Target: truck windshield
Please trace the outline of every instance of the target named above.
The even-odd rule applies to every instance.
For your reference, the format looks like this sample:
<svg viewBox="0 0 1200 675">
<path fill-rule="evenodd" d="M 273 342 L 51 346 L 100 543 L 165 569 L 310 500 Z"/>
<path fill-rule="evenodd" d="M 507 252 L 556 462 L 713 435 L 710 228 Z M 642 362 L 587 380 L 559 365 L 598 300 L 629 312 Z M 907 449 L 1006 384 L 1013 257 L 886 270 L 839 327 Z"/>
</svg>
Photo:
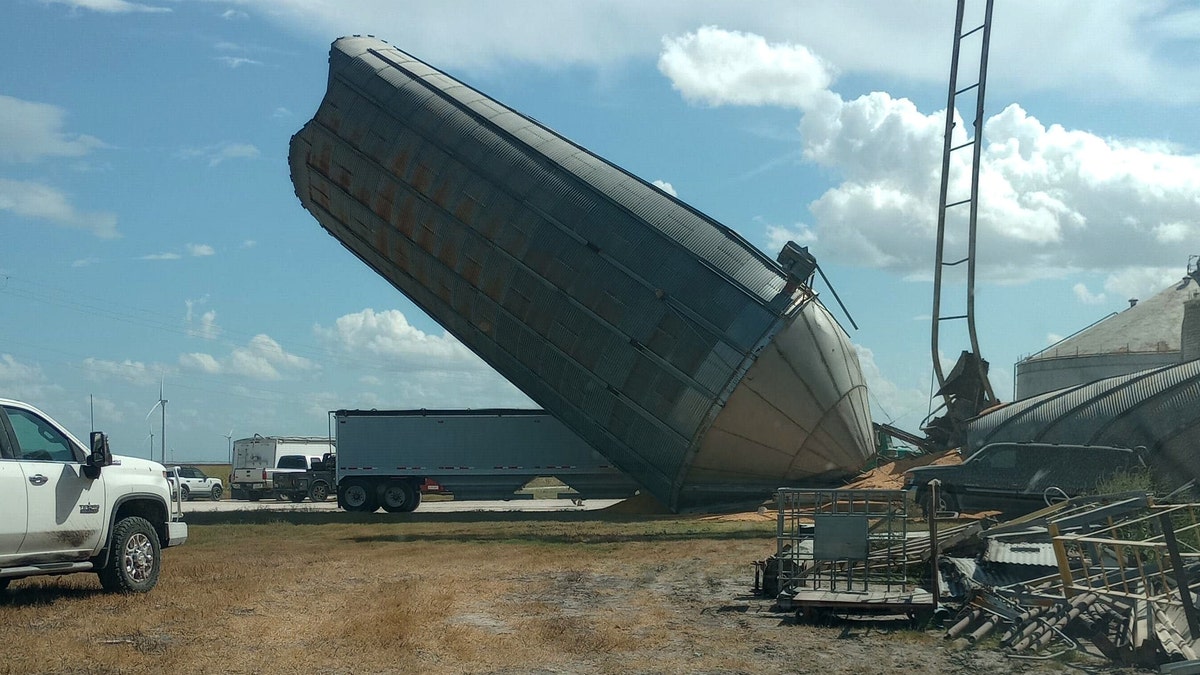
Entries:
<svg viewBox="0 0 1200 675">
<path fill-rule="evenodd" d="M 277 468 L 284 469 L 308 469 L 306 457 L 301 455 L 286 455 L 279 458 Z"/>
</svg>

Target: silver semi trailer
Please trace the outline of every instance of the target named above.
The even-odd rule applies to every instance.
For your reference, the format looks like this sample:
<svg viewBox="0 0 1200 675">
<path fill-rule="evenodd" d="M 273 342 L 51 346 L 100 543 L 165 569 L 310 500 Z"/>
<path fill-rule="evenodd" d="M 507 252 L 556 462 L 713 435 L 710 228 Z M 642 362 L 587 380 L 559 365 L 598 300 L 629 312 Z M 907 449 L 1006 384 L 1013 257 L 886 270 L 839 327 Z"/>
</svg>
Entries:
<svg viewBox="0 0 1200 675">
<path fill-rule="evenodd" d="M 341 410 L 334 412 L 337 448 L 337 477 L 338 506 L 349 511 L 372 512 L 381 507 L 390 512 L 412 511 L 419 506 L 423 484 L 435 483 L 459 499 L 513 499 L 514 492 L 536 477 L 552 475 L 576 490 L 582 498 L 625 498 L 637 491 L 637 484 L 555 418 L 541 410 L 499 409 L 463 410 L 420 410 Z"/>
</svg>

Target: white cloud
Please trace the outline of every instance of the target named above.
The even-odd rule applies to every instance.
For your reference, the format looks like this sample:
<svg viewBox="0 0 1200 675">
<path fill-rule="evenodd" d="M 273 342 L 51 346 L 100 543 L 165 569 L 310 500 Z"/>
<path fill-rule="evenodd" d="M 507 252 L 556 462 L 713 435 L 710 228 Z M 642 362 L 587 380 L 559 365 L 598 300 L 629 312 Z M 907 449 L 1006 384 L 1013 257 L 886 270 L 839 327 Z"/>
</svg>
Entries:
<svg viewBox="0 0 1200 675">
<path fill-rule="evenodd" d="M 251 65 L 262 65 L 262 62 L 257 60 L 245 57 L 220 56 L 214 58 L 219 62 L 231 69 L 236 69 L 242 66 Z"/>
<path fill-rule="evenodd" d="M 45 4 L 61 4 L 69 6 L 75 9 L 84 9 L 101 13 L 156 13 L 171 12 L 171 8 L 153 6 L 130 2 L 126 0 L 41 0 Z"/>
<path fill-rule="evenodd" d="M 1073 291 L 1076 297 L 1082 304 L 1095 305 L 1103 303 L 1106 299 L 1105 293 L 1092 293 L 1083 282 L 1077 283 L 1073 286 Z"/>
<path fill-rule="evenodd" d="M 256 15 L 325 44 L 331 36 L 361 33 L 369 25 L 371 32 L 429 62 L 452 71 L 475 69 L 497 70 L 513 60 L 556 68 L 582 65 L 606 67 L 655 56 L 653 47 L 664 35 L 677 36 L 707 25 L 727 26 L 777 42 L 799 43 L 835 64 L 845 73 L 945 86 L 955 11 L 941 3 L 907 0 L 880 2 L 876 0 L 759 0 L 752 3 L 705 0 L 648 3 L 641 0 L 603 0 L 549 3 L 532 0 L 472 4 L 468 13 L 457 3 L 405 3 L 405 12 L 397 12 L 389 0 L 232 0 L 221 3 L 253 10 Z M 997 10 L 992 41 L 993 64 L 989 78 L 995 90 L 1030 91 L 1055 90 L 1090 101 L 1116 99 L 1192 102 L 1200 100 L 1200 73 L 1187 58 L 1179 58 L 1180 33 L 1195 37 L 1195 13 L 1187 3 L 1010 0 Z"/>
<path fill-rule="evenodd" d="M 81 268 L 90 266 L 99 262 L 99 259 L 94 257 L 88 257 L 90 258 L 75 259 L 71 264 L 71 268 Z"/>
<path fill-rule="evenodd" d="M 928 411 L 929 407 L 929 395 L 928 390 L 918 386 L 901 386 L 887 378 L 877 364 L 872 350 L 864 346 L 854 345 L 870 395 L 874 419 L 890 423 L 912 432 L 918 431 L 917 427 Z"/>
<path fill-rule="evenodd" d="M 255 247 L 258 241 L 249 239 L 243 241 L 239 248 L 243 249 L 247 249 Z"/>
<path fill-rule="evenodd" d="M 1200 155 L 1186 155 L 1166 145 L 1114 139 L 1043 123 L 1016 105 L 1010 105 L 985 122 L 977 256 L 979 277 L 1009 283 L 1081 272 L 1100 271 L 1123 278 L 1145 277 L 1149 270 L 1182 268 L 1178 242 L 1196 239 L 1200 231 L 1194 216 L 1200 187 Z M 772 45 L 742 33 L 707 29 L 705 40 L 693 34 L 665 43 L 663 59 L 672 65 L 662 69 L 687 98 L 708 103 L 776 104 L 801 108 L 799 128 L 805 157 L 843 180 L 810 204 L 814 224 L 801 230 L 827 259 L 885 269 L 907 278 L 931 276 L 930 251 L 934 251 L 944 112 L 922 113 L 911 101 L 876 92 L 846 101 L 832 91 L 806 88 L 796 84 L 818 82 L 812 61 L 799 57 L 795 44 Z M 950 202 L 968 195 L 970 157 L 959 151 L 952 162 Z M 966 250 L 965 209 L 961 222 L 948 215 L 947 260 Z M 956 143 L 966 140 L 961 119 L 956 125 Z M 777 228 L 767 234 L 774 244 L 786 234 Z M 732 51 L 730 44 L 742 44 L 746 48 Z"/>
<path fill-rule="evenodd" d="M 224 142 L 222 143 L 201 148 L 187 148 L 178 152 L 177 156 L 184 159 L 200 159 L 206 161 L 209 167 L 214 167 L 225 161 L 235 159 L 257 159 L 261 154 L 257 147 L 251 144 L 241 143 Z"/>
<path fill-rule="evenodd" d="M 3 352 L 0 356 L 0 390 L 5 391 L 5 397 L 27 400 L 35 404 L 47 400 L 52 393 L 60 392 L 62 388 L 49 382 L 39 365 L 23 363 L 9 354 Z"/>
<path fill-rule="evenodd" d="M 99 381 L 114 378 L 137 384 L 149 384 L 157 382 L 168 372 L 167 368 L 161 365 L 144 363 L 127 359 L 123 361 L 115 361 L 93 358 L 89 357 L 83 361 L 82 366 L 89 379 Z"/>
<path fill-rule="evenodd" d="M 226 20 L 241 20 L 246 19 L 250 16 L 245 12 L 232 9 L 227 9 L 218 16 Z"/>
<path fill-rule="evenodd" d="M 673 86 L 690 102 L 712 105 L 779 105 L 804 108 L 812 106 L 816 97 L 826 95 L 833 78 L 832 68 L 803 45 L 769 45 L 762 36 L 705 27 L 693 33 L 663 40 L 663 51 L 658 63 L 659 70 L 671 80 Z"/>
<path fill-rule="evenodd" d="M 186 370 L 197 371 L 212 375 L 231 375 L 266 381 L 280 380 L 300 373 L 318 370 L 319 366 L 310 360 L 287 352 L 280 344 L 265 334 L 259 334 L 250 340 L 247 346 L 234 348 L 226 358 L 219 358 L 207 353 L 192 353 L 182 354 L 179 358 L 179 365 Z"/>
<path fill-rule="evenodd" d="M 0 126 L 0 162 L 31 162 L 50 157 L 79 157 L 106 146 L 103 142 L 93 136 L 78 134 L 68 134 L 61 130 L 67 113 L 61 108 L 50 104 L 27 101 L 0 94 L 0 120 L 5 120 Z"/>
<path fill-rule="evenodd" d="M 651 183 L 662 191 L 674 197 L 678 196 L 676 191 L 671 183 L 660 180 L 655 180 Z"/>
<path fill-rule="evenodd" d="M 161 252 L 159 253 L 149 254 L 141 256 L 139 259 L 144 260 L 178 260 L 182 258 L 180 254 L 172 252 Z"/>
<path fill-rule="evenodd" d="M 277 119 L 284 119 L 292 117 L 293 113 L 289 109 L 285 107 L 277 107 L 272 113 L 272 118 Z"/>
<path fill-rule="evenodd" d="M 331 329 L 317 325 L 314 330 L 319 338 L 348 354 L 381 357 L 405 369 L 486 368 L 480 359 L 446 331 L 438 335 L 425 333 L 411 325 L 400 310 L 385 310 L 378 313 L 369 308 L 360 312 L 339 317 Z"/>
<path fill-rule="evenodd" d="M 190 243 L 186 245 L 189 255 L 196 257 L 203 257 L 215 255 L 215 251 L 212 246 L 205 244 L 194 244 Z"/>
<path fill-rule="evenodd" d="M 802 245 L 807 245 L 815 241 L 816 237 L 808 227 L 802 224 L 798 224 L 792 228 L 774 225 L 766 225 L 767 238 L 765 250 L 769 253 L 781 251 L 790 240 Z"/>
<path fill-rule="evenodd" d="M 36 182 L 11 180 L 0 178 L 0 211 L 7 211 L 16 215 L 49 222 L 54 225 L 87 231 L 100 238 L 111 239 L 121 236 L 117 228 L 117 218 L 114 214 L 102 212 L 80 212 L 71 204 L 69 196 L 58 189 Z"/>
<path fill-rule="evenodd" d="M 216 318 L 217 314 L 215 310 L 209 310 L 202 313 L 197 311 L 197 306 L 207 303 L 207 297 L 199 300 L 186 299 L 185 304 L 186 309 L 185 318 L 186 331 L 188 335 L 210 340 L 215 339 L 220 335 L 221 330 L 216 324 Z"/>
</svg>

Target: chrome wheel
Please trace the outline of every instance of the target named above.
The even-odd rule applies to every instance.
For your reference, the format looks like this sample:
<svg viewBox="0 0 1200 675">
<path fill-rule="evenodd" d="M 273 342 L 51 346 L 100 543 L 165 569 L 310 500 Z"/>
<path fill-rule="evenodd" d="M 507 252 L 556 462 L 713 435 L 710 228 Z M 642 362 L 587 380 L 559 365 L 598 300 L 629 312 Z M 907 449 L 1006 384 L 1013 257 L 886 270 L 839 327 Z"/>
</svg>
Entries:
<svg viewBox="0 0 1200 675">
<path fill-rule="evenodd" d="M 137 532 L 129 538 L 124 548 L 122 556 L 122 565 L 128 578 L 136 582 L 144 582 L 150 578 L 155 565 L 155 553 L 153 545 L 145 534 Z"/>
</svg>

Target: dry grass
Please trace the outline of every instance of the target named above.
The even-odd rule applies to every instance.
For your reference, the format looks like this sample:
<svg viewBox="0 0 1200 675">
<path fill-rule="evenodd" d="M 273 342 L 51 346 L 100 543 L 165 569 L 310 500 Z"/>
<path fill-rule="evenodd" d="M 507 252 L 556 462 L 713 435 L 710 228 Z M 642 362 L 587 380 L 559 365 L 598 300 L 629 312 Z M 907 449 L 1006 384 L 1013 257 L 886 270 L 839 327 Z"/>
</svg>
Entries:
<svg viewBox="0 0 1200 675">
<path fill-rule="evenodd" d="M 867 626 L 855 630 L 798 626 L 748 595 L 752 572 L 748 562 L 772 552 L 773 520 L 673 517 L 626 517 L 598 514 L 411 514 L 402 516 L 301 513 L 284 515 L 252 514 L 246 522 L 233 522 L 234 514 L 195 514 L 188 545 L 167 551 L 160 587 L 142 597 L 103 594 L 93 574 L 15 581 L 0 602 L 0 673 L 67 672 L 117 673 L 184 672 L 290 673 L 625 672 L 891 672 L 905 667 L 946 672 L 1006 672 L 1011 664 L 948 654 L 936 636 Z"/>
</svg>

